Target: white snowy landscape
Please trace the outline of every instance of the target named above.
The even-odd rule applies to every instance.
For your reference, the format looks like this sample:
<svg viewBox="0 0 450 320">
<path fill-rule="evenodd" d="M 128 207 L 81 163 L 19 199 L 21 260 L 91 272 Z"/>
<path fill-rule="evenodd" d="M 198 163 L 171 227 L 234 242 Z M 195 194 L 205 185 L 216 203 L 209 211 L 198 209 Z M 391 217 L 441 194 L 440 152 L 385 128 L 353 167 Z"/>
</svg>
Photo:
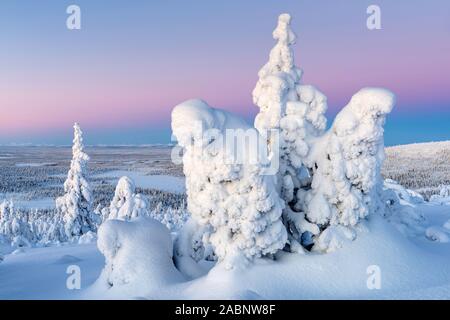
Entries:
<svg viewBox="0 0 450 320">
<path fill-rule="evenodd" d="M 235 114 L 209 106 L 204 100 L 187 100 L 172 109 L 172 132 L 177 143 L 173 146 L 110 147 L 85 145 L 90 133 L 75 122 L 72 147 L 0 147 L 0 299 L 427 299 L 450 299 L 450 141 L 384 147 L 384 124 L 395 104 L 395 94 L 384 88 L 365 88 L 355 93 L 333 120 L 326 119 L 327 99 L 324 93 L 302 81 L 303 71 L 295 65 L 292 47 L 297 39 L 291 28 L 291 15 L 281 14 L 273 34 L 275 44 L 252 92 L 254 103 L 259 110 L 252 126 Z"/>
</svg>

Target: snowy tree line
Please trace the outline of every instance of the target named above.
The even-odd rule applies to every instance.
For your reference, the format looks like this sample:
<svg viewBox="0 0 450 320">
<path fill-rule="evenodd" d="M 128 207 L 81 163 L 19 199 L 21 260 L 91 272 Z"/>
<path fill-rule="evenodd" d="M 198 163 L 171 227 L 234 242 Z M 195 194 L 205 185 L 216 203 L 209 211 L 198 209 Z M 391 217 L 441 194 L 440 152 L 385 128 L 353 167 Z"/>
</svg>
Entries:
<svg viewBox="0 0 450 320">
<path fill-rule="evenodd" d="M 382 172 L 384 177 L 395 180 L 407 188 L 412 189 L 422 194 L 428 200 L 434 195 L 439 195 L 442 189 L 446 186 L 450 185 L 450 142 L 434 142 L 432 143 L 423 143 L 404 146 L 398 146 L 386 148 L 386 160 Z"/>
<path fill-rule="evenodd" d="M 133 181 L 127 177 L 122 177 L 117 184 L 113 197 L 109 206 L 105 207 L 98 203 L 94 210 L 93 194 L 87 176 L 87 168 L 89 157 L 84 150 L 83 137 L 81 128 L 75 123 L 71 165 L 64 184 L 64 195 L 56 198 L 56 208 L 43 210 L 16 208 L 12 200 L 3 200 L 0 204 L 0 240 L 10 243 L 14 246 L 21 246 L 44 245 L 68 242 L 87 242 L 86 238 L 94 239 L 98 227 L 103 221 L 111 219 L 129 220 L 141 216 L 148 216 L 160 221 L 171 230 L 176 230 L 183 224 L 186 219 L 185 201 L 183 196 L 151 190 L 146 190 L 145 194 L 135 187 Z"/>
</svg>

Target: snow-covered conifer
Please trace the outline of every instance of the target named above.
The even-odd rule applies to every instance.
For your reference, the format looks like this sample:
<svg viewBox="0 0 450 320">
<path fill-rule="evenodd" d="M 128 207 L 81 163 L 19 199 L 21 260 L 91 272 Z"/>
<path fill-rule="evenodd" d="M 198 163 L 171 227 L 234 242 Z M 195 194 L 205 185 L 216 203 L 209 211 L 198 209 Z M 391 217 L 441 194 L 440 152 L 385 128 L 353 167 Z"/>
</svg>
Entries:
<svg viewBox="0 0 450 320">
<path fill-rule="evenodd" d="M 314 169 L 311 190 L 303 197 L 305 210 L 308 220 L 324 229 L 330 225 L 355 226 L 360 220 L 376 210 L 379 203 L 382 190 L 381 167 L 384 157 L 384 150 L 383 127 L 386 115 L 392 110 L 395 100 L 394 95 L 387 90 L 375 88 L 364 88 L 354 95 L 349 103 L 337 116 L 329 132 L 316 143 L 311 156 L 308 160 Z M 332 241 L 333 237 L 327 236 Z M 320 249 L 324 249 L 322 244 Z"/>
<path fill-rule="evenodd" d="M 56 204 L 57 212 L 61 215 L 64 226 L 64 232 L 66 237 L 70 240 L 76 238 L 89 231 L 96 231 L 97 226 L 100 218 L 94 214 L 92 206 L 93 198 L 90 186 L 86 178 L 87 174 L 87 164 L 89 157 L 84 151 L 82 132 L 79 125 L 75 122 L 74 127 L 74 135 L 72 151 L 73 156 L 67 178 L 64 184 L 64 195 L 56 199 Z"/>
<path fill-rule="evenodd" d="M 277 184 L 279 192 L 286 204 L 283 214 L 283 219 L 289 233 L 290 251 L 301 251 L 300 243 L 303 233 L 308 232 L 315 234 L 319 232 L 318 228 L 307 221 L 297 202 L 296 193 L 302 187 L 308 188 L 311 180 L 309 168 L 305 166 L 303 161 L 310 152 L 312 140 L 323 133 L 326 128 L 326 119 L 324 115 L 327 108 L 327 99 L 321 92 L 312 86 L 300 84 L 302 74 L 302 70 L 295 65 L 293 51 L 291 46 L 295 43 L 296 37 L 290 26 L 291 18 L 289 14 L 283 14 L 279 16 L 277 27 L 272 34 L 277 43 L 271 51 L 269 60 L 258 73 L 259 79 L 253 92 L 253 101 L 261 109 L 255 119 L 255 126 L 263 136 L 270 136 L 268 130 L 276 130 L 280 132 L 280 140 L 277 145 L 268 139 L 268 149 L 279 155 L 280 165 Z M 271 150 L 278 145 L 280 150 Z"/>
<path fill-rule="evenodd" d="M 261 166 L 257 163 L 250 163 L 251 150 L 242 162 L 235 161 L 227 144 L 225 140 L 226 130 L 239 130 L 255 137 L 255 143 L 260 143 L 257 131 L 251 128 L 241 119 L 224 111 L 212 108 L 201 100 L 190 100 L 175 107 L 172 113 L 172 130 L 179 144 L 184 148 L 183 167 L 186 178 L 186 185 L 188 201 L 188 208 L 196 222 L 208 232 L 202 237 L 205 244 L 211 243 L 220 262 L 224 261 L 229 268 L 246 263 L 254 258 L 272 254 L 284 247 L 286 240 L 286 232 L 280 220 L 283 204 L 276 191 L 273 177 L 261 175 Z M 189 253 L 181 253 L 186 257 Z"/>
<path fill-rule="evenodd" d="M 9 242 L 14 246 L 18 247 L 23 246 L 30 246 L 34 239 L 34 238 L 29 226 L 26 214 L 20 210 L 16 209 L 12 201 L 8 201 L 4 200 L 0 205 L 0 234 Z"/>
<path fill-rule="evenodd" d="M 103 220 L 111 219 L 128 220 L 141 216 L 148 216 L 148 204 L 145 198 L 140 194 L 135 194 L 135 185 L 131 178 L 124 176 L 119 179 L 116 187 L 114 196 L 110 204 L 109 208 L 105 208 L 102 210 Z"/>
<path fill-rule="evenodd" d="M 373 190 L 380 192 L 380 169 L 383 156 L 383 125 L 386 114 L 390 112 L 394 101 L 392 93 L 378 89 L 365 89 L 356 94 L 350 103 L 337 117 L 330 131 L 326 133 L 326 123 L 325 112 L 327 108 L 326 97 L 314 87 L 300 84 L 302 72 L 295 64 L 292 47 L 296 38 L 290 27 L 291 17 L 287 14 L 281 14 L 272 36 L 278 41 L 270 53 L 269 61 L 259 72 L 259 79 L 253 92 L 253 101 L 261 109 L 255 120 L 255 126 L 263 136 L 269 130 L 278 130 L 280 139 L 278 145 L 267 139 L 268 150 L 279 154 L 280 166 L 277 178 L 278 192 L 285 202 L 283 221 L 288 231 L 290 251 L 302 251 L 302 247 L 310 247 L 317 241 L 320 234 L 330 225 L 339 224 L 345 226 L 354 225 L 372 209 L 379 205 L 379 194 Z M 347 238 L 352 237 L 351 232 L 341 232 L 343 228 L 333 228 L 336 232 L 340 232 Z M 324 238 L 333 239 L 330 229 L 320 242 L 323 248 Z M 272 150 L 278 146 L 280 150 Z"/>
</svg>

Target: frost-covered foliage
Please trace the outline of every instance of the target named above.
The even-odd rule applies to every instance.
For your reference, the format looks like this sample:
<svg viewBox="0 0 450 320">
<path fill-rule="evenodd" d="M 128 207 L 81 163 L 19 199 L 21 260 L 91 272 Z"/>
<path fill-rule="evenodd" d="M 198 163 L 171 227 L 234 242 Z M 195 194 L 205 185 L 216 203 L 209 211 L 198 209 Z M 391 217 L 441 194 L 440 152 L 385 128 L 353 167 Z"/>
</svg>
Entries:
<svg viewBox="0 0 450 320">
<path fill-rule="evenodd" d="M 110 204 L 109 208 L 104 208 L 102 211 L 103 221 L 109 219 L 129 220 L 141 216 L 148 216 L 148 204 L 146 199 L 140 194 L 136 194 L 134 183 L 131 178 L 124 176 L 119 179 L 116 187 L 114 196 Z"/>
<path fill-rule="evenodd" d="M 250 142 L 272 155 L 272 162 L 279 160 L 278 173 L 270 177 L 262 175 L 261 162 L 243 165 L 230 162 L 230 154 L 223 137 L 226 129 L 252 130 L 239 119 L 222 111 L 213 109 L 202 101 L 192 100 L 175 107 L 172 113 L 172 130 L 179 143 L 184 149 L 183 162 L 187 186 L 188 208 L 203 235 L 188 230 L 189 235 L 180 238 L 178 252 L 180 257 L 189 257 L 194 260 L 201 259 L 202 251 L 198 243 L 211 243 L 215 254 L 220 260 L 241 255 L 250 258 L 273 253 L 282 248 L 288 234 L 287 249 L 293 252 L 303 252 L 305 248 L 328 252 L 342 246 L 343 240 L 353 240 L 356 236 L 358 222 L 372 212 L 382 208 L 382 188 L 380 171 L 384 156 L 383 127 L 386 115 L 391 111 L 395 100 L 393 94 L 386 90 L 375 88 L 364 88 L 354 95 L 348 105 L 339 113 L 330 129 L 326 132 L 326 118 L 327 100 L 324 94 L 312 86 L 301 84 L 302 70 L 295 65 L 292 46 L 297 38 L 290 27 L 291 17 L 287 14 L 281 14 L 273 36 L 277 43 L 270 53 L 269 60 L 258 73 L 259 79 L 253 92 L 253 102 L 261 109 L 255 120 L 255 127 L 258 131 L 257 139 Z M 281 210 L 284 228 L 280 228 L 279 215 Z M 276 131 L 280 135 L 272 135 L 270 131 Z M 261 237 L 263 244 L 258 243 Z"/>
<path fill-rule="evenodd" d="M 123 296 L 145 297 L 157 294 L 161 287 L 183 280 L 182 276 L 174 266 L 172 259 L 172 241 L 170 233 L 165 226 L 151 218 L 140 217 L 131 221 L 111 220 L 106 221 L 99 227 L 97 244 L 100 251 L 105 257 L 106 264 L 95 286 L 100 290 L 106 289 L 110 295 Z"/>
<path fill-rule="evenodd" d="M 159 202 L 154 209 L 150 210 L 148 216 L 160 222 L 166 226 L 170 231 L 175 232 L 181 229 L 189 218 L 189 214 L 184 204 L 182 206 L 174 208 L 175 207 L 166 206 L 161 202 Z"/>
<path fill-rule="evenodd" d="M 174 244 L 174 261 L 177 268 L 182 274 L 191 279 L 197 278 L 207 272 L 204 270 L 198 262 L 204 259 L 210 261 L 215 261 L 217 258 L 214 253 L 214 248 L 203 239 L 206 235 L 208 226 L 199 224 L 195 218 L 191 218 L 184 224 L 177 237 Z"/>
<path fill-rule="evenodd" d="M 322 251 L 329 251 L 323 243 L 333 243 L 333 237 L 355 239 L 354 230 L 343 228 L 354 226 L 379 204 L 380 170 L 383 159 L 383 124 L 394 103 L 394 96 L 388 90 L 367 88 L 360 91 L 352 97 L 351 101 L 337 116 L 330 130 L 326 133 L 326 119 L 324 115 L 327 108 L 326 97 L 314 87 L 300 84 L 302 72 L 295 64 L 291 45 L 295 43 L 295 36 L 290 27 L 291 18 L 287 13 L 279 16 L 277 29 L 272 33 L 277 42 L 270 54 L 269 62 L 259 71 L 259 79 L 253 92 L 254 103 L 261 109 L 255 120 L 255 126 L 262 135 L 269 130 L 280 130 L 279 150 L 280 164 L 277 183 L 279 192 L 286 204 L 283 213 L 283 221 L 289 233 L 290 251 L 303 251 L 302 246 L 308 248 L 316 243 L 320 243 L 314 249 Z M 268 149 L 272 151 L 277 146 L 268 138 Z M 327 241 L 320 238 L 322 234 L 329 226 L 344 226 L 331 228 L 322 235 Z"/>
<path fill-rule="evenodd" d="M 254 143 L 259 143 L 259 137 L 256 131 L 248 126 L 244 121 L 229 113 L 212 108 L 201 100 L 190 100 L 175 107 L 172 113 L 172 128 L 179 145 L 184 148 L 183 161 L 188 201 L 188 209 L 197 223 L 203 227 L 206 232 L 203 236 L 204 245 L 211 244 L 219 261 L 224 261 L 228 268 L 244 264 L 256 257 L 269 255 L 284 247 L 286 240 L 286 233 L 280 218 L 283 205 L 277 194 L 272 176 L 261 175 L 262 167 L 256 160 L 254 164 L 249 159 L 255 157 L 251 149 L 244 146 L 238 151 L 242 161 L 238 161 L 235 157 L 236 148 L 230 148 L 230 141 L 225 141 L 226 133 L 233 132 L 245 133 L 255 138 Z"/>
<path fill-rule="evenodd" d="M 15 247 L 30 246 L 42 246 L 64 242 L 66 238 L 63 236 L 63 225 L 60 217 L 56 214 L 55 210 L 44 210 L 16 208 L 11 200 L 5 200 L 0 205 L 0 237 L 3 241 L 8 243 Z"/>
<path fill-rule="evenodd" d="M 93 212 L 92 203 L 93 199 L 90 186 L 86 178 L 87 164 L 89 157 L 84 151 L 82 132 L 78 124 L 74 123 L 74 135 L 72 151 L 72 159 L 69 171 L 64 186 L 64 195 L 56 199 L 56 206 L 58 214 L 62 217 L 62 222 L 64 225 L 64 235 L 70 240 L 78 237 L 90 231 L 95 231 L 99 222 L 99 217 Z"/>
<path fill-rule="evenodd" d="M 15 209 L 12 201 L 8 201 L 4 200 L 0 205 L 0 234 L 5 241 L 9 242 L 13 246 L 19 247 L 26 246 L 30 246 L 30 244 L 33 240 L 33 235 L 31 231 L 30 226 L 28 223 L 27 218 L 21 211 Z"/>
<path fill-rule="evenodd" d="M 430 197 L 430 202 L 439 203 L 443 204 L 446 203 L 450 203 L 450 185 L 442 185 L 438 187 L 440 188 L 439 194 L 435 194 Z"/>
<path fill-rule="evenodd" d="M 269 136 L 268 130 L 276 130 L 280 132 L 278 144 L 268 139 L 268 149 L 279 155 L 280 162 L 277 180 L 278 191 L 286 204 L 283 214 L 283 221 L 288 231 L 290 251 L 302 251 L 301 245 L 303 233 L 318 234 L 318 228 L 306 220 L 305 213 L 298 210 L 296 191 L 311 184 L 309 170 L 304 164 L 304 160 L 310 152 L 312 140 L 323 134 L 326 127 L 326 119 L 324 115 L 327 108 L 326 98 L 322 93 L 312 86 L 300 84 L 302 73 L 301 69 L 295 66 L 293 51 L 291 47 L 295 42 L 296 37 L 290 27 L 291 17 L 287 14 L 282 14 L 279 18 L 277 28 L 273 31 L 273 36 L 277 43 L 270 53 L 269 61 L 258 73 L 259 79 L 253 92 L 253 101 L 261 109 L 255 120 L 255 126 L 262 136 Z M 272 150 L 278 146 L 280 150 Z"/>
<path fill-rule="evenodd" d="M 371 212 L 375 212 L 380 205 L 381 179 L 380 171 L 384 156 L 383 127 L 386 115 L 391 111 L 394 103 L 394 96 L 388 91 L 381 89 L 363 89 L 353 96 L 350 102 L 337 116 L 329 132 L 319 139 L 306 163 L 312 170 L 312 177 L 311 190 L 298 192 L 300 200 L 304 201 L 301 206 L 310 222 L 315 223 L 322 231 L 330 225 L 354 226 Z"/>
</svg>

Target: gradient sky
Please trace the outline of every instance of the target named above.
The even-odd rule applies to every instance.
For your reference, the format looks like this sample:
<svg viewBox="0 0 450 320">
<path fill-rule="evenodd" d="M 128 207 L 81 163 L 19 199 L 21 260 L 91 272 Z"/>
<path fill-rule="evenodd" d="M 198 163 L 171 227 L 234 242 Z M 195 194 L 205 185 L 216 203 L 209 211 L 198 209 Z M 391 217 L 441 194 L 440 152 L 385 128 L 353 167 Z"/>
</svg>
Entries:
<svg viewBox="0 0 450 320">
<path fill-rule="evenodd" d="M 257 72 L 268 59 L 268 53 L 275 43 L 271 36 L 279 13 L 288 12 L 293 16 L 292 26 L 299 38 L 295 47 L 296 62 L 305 72 L 302 82 L 315 85 L 328 96 L 330 120 L 349 100 L 352 94 L 364 86 L 382 86 L 396 92 L 398 105 L 387 121 L 386 145 L 414 142 L 450 139 L 450 1 L 446 0 L 314 0 L 232 0 L 222 1 L 200 0 L 153 0 L 149 1 L 99 0 L 2 0 L 0 4 L 0 143 L 71 144 L 72 123 L 77 120 L 85 131 L 85 139 L 88 144 L 131 144 L 166 143 L 170 141 L 170 112 L 175 105 L 190 98 L 202 98 L 212 105 L 242 114 L 251 122 L 258 109 L 252 103 L 251 92 L 257 80 Z M 66 28 L 66 7 L 71 4 L 80 5 L 82 12 L 82 30 L 71 31 Z M 369 31 L 366 27 L 366 9 L 371 3 L 381 6 L 382 30 Z"/>
</svg>

